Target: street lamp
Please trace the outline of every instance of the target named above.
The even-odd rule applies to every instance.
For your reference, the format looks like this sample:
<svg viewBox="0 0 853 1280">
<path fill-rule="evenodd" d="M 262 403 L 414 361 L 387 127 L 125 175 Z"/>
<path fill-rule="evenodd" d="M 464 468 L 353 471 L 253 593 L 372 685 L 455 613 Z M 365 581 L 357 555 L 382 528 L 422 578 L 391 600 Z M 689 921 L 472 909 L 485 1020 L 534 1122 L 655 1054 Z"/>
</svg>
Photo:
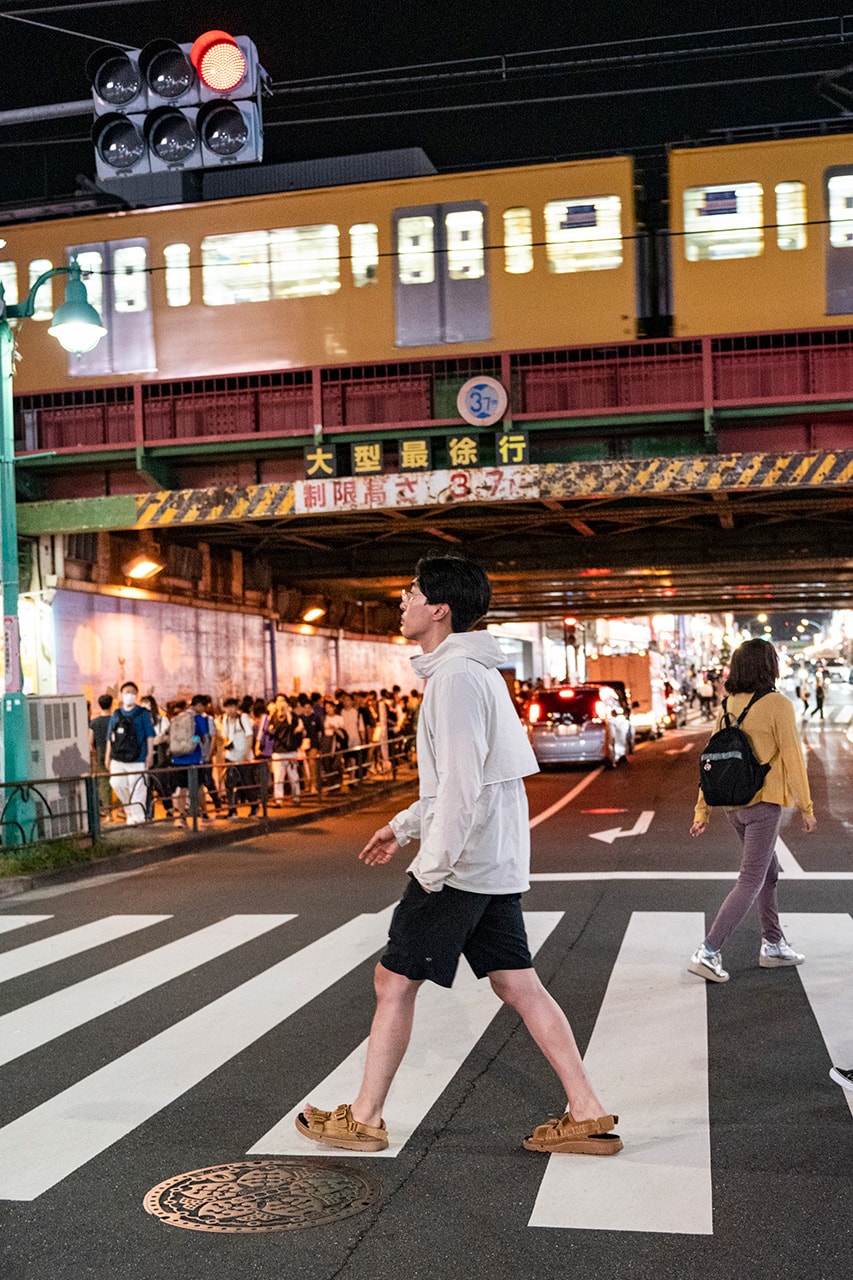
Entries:
<svg viewBox="0 0 853 1280">
<path fill-rule="evenodd" d="M 0 468 L 0 559 L 2 563 L 2 586 L 4 626 L 2 668 L 2 707 L 0 711 L 2 746 L 0 753 L 0 782 L 26 782 L 29 775 L 29 727 L 21 682 L 18 607 L 19 577 L 16 506 L 14 439 L 14 413 L 12 383 L 15 339 L 8 320 L 24 320 L 34 316 L 36 295 L 46 281 L 61 274 L 68 277 L 65 300 L 57 309 L 49 331 L 68 352 L 78 355 L 91 350 L 107 332 L 96 310 L 88 301 L 79 266 L 75 261 L 71 266 L 51 268 L 39 276 L 23 303 L 7 304 L 3 287 L 0 282 Z M 14 810 L 14 804 L 0 791 L 0 814 Z M 0 838 L 8 820 L 0 820 Z"/>
</svg>

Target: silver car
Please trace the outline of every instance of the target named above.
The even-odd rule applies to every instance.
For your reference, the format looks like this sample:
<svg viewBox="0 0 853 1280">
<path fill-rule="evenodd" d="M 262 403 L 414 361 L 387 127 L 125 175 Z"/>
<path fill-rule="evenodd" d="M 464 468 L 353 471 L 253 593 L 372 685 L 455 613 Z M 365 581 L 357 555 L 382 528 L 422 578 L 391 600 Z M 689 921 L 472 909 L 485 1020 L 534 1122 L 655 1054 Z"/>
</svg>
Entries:
<svg viewBox="0 0 853 1280">
<path fill-rule="evenodd" d="M 538 763 L 542 766 L 573 763 L 604 762 L 613 768 L 633 750 L 633 731 L 625 705 L 616 690 L 606 685 L 563 686 L 537 693 L 527 706 L 525 716 L 531 743 Z"/>
</svg>

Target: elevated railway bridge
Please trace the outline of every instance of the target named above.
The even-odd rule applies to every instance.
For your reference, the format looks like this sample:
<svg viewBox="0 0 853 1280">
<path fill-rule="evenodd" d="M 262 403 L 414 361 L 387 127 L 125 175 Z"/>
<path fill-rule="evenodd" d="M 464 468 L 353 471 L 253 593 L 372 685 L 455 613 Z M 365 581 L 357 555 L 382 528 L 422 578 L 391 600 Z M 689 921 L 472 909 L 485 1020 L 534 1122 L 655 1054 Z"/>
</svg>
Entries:
<svg viewBox="0 0 853 1280">
<path fill-rule="evenodd" d="M 123 569 L 136 550 L 155 550 L 164 570 L 140 595 L 147 599 L 248 611 L 287 623 L 299 622 L 306 598 L 323 597 L 324 624 L 356 633 L 395 631 L 398 594 L 418 556 L 437 547 L 478 557 L 494 579 L 496 619 L 558 619 L 568 610 L 579 616 L 847 606 L 853 591 L 853 330 L 825 329 L 696 339 L 643 340 L 604 346 L 350 368 L 323 368 L 172 383 L 140 383 L 22 397 L 16 403 L 19 536 L 39 540 L 42 576 L 58 546 L 52 582 L 62 588 L 119 596 L 132 589 Z M 486 376 L 499 380 L 509 393 L 507 411 L 498 426 L 484 428 L 461 421 L 455 395 L 466 380 Z M 415 455 L 421 469 L 402 466 Z"/>
</svg>

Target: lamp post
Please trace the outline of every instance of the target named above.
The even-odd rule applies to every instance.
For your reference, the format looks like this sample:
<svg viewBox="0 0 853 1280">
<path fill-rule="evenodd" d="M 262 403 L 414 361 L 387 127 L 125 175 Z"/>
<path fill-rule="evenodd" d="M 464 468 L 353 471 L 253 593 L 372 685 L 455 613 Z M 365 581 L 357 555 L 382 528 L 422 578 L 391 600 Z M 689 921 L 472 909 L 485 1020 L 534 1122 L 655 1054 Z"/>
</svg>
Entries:
<svg viewBox="0 0 853 1280">
<path fill-rule="evenodd" d="M 70 266 L 51 268 L 37 278 L 23 303 L 7 304 L 3 287 L 0 282 L 0 453 L 0 559 L 2 563 L 3 637 L 1 729 L 0 782 L 26 782 L 29 775 L 29 728 L 21 678 L 18 612 L 19 573 L 16 510 L 13 391 L 12 385 L 15 338 L 8 320 L 24 320 L 34 316 L 36 295 L 46 281 L 61 274 L 68 277 L 65 300 L 56 310 L 49 332 L 69 352 L 78 355 L 91 350 L 107 332 L 96 310 L 89 303 L 77 261 Z M 0 793 L 0 814 L 5 809 L 9 817 L 0 824 L 0 838 L 10 818 L 14 828 L 14 806 L 10 797 Z"/>
</svg>

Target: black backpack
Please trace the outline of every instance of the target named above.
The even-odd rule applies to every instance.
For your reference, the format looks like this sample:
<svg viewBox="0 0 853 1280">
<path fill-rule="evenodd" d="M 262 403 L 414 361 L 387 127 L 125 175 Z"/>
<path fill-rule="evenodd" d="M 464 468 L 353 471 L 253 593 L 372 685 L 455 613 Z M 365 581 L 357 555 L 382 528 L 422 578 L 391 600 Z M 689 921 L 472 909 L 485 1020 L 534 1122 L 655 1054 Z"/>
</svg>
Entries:
<svg viewBox="0 0 853 1280">
<path fill-rule="evenodd" d="M 142 753 L 142 743 L 136 721 L 142 718 L 133 714 L 127 715 L 119 709 L 116 713 L 117 717 L 111 739 L 111 758 L 121 762 L 138 762 Z"/>
<path fill-rule="evenodd" d="M 721 728 L 711 736 L 700 758 L 700 785 L 705 801 L 709 806 L 740 807 L 748 804 L 762 787 L 770 765 L 758 763 L 747 737 L 740 727 L 752 705 L 769 690 L 754 694 L 736 722 L 727 710 L 727 698 L 722 701 L 723 719 Z"/>
</svg>

